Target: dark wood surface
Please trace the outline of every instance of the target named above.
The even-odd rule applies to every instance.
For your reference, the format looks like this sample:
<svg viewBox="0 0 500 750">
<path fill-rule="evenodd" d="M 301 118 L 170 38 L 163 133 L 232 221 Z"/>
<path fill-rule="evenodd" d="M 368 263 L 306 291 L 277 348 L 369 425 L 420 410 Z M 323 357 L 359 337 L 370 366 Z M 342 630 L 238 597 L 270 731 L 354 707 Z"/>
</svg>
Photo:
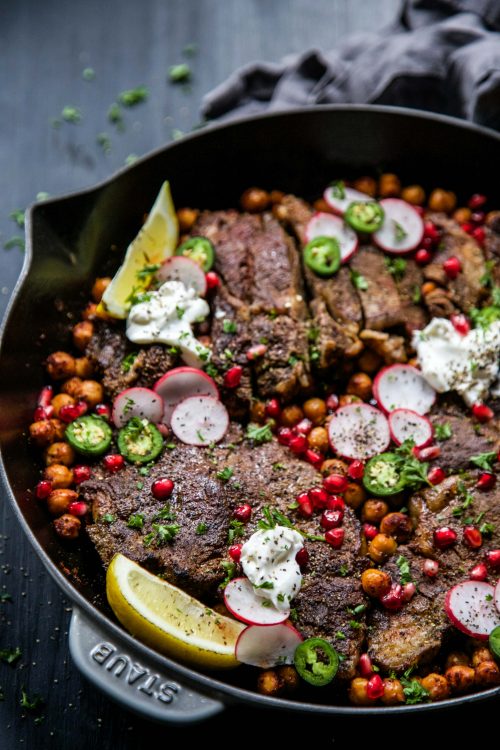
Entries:
<svg viewBox="0 0 500 750">
<path fill-rule="evenodd" d="M 26 207 L 41 190 L 57 195 L 90 185 L 118 169 L 130 153 L 140 155 L 171 140 L 173 129 L 188 131 L 199 121 L 200 97 L 242 64 L 257 59 L 279 60 L 283 55 L 310 47 L 327 49 L 353 31 L 377 28 L 389 21 L 398 8 L 398 0 L 155 0 L 88 0 L 80 2 L 18 0 L 0 3 L 0 244 L 21 232 L 8 217 L 12 210 Z M 46 573 L 19 528 L 5 500 L 0 506 L 0 593 L 9 592 L 13 601 L 0 603 L 0 649 L 19 647 L 23 654 L 14 667 L 0 662 L 0 748 L 73 748 L 136 748 L 152 741 L 203 740 L 240 743 L 242 735 L 267 747 L 272 736 L 295 742 L 293 733 L 304 727 L 304 719 L 281 715 L 271 720 L 271 714 L 232 708 L 206 726 L 177 729 L 152 725 L 120 709 L 83 680 L 68 658 L 67 634 L 71 608 Z M 343 746 L 363 732 L 379 732 L 380 721 L 314 720 L 314 739 Z M 120 134 L 107 119 L 107 110 L 120 91 L 143 84 L 152 92 L 149 101 L 125 112 L 125 131 Z M 0 249 L 0 316 L 4 310 L 22 264 L 21 251 Z M 194 75 L 188 89 L 167 83 L 168 66 L 185 61 L 190 63 Z M 46 702 L 42 710 L 30 715 L 19 706 L 23 685 L 29 694 L 40 693 Z M 66 104 L 81 108 L 82 123 L 52 126 Z M 111 139 L 111 151 L 105 155 L 95 138 L 104 131 Z M 391 724 L 402 740 L 411 720 Z M 188 59 L 182 51 L 186 44 L 197 44 L 197 55 Z M 95 69 L 95 79 L 87 82 L 81 75 L 86 66 Z M 471 708 L 462 712 L 471 717 Z"/>
</svg>

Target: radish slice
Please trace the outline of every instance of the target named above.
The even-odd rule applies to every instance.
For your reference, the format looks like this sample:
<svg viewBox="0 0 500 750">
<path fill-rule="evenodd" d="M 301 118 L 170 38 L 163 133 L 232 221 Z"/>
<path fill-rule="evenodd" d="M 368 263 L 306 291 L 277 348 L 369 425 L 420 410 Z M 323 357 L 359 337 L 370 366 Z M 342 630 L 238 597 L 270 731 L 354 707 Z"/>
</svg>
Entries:
<svg viewBox="0 0 500 750">
<path fill-rule="evenodd" d="M 305 234 L 307 243 L 319 236 L 335 238 L 339 244 L 341 260 L 344 264 L 354 253 L 358 246 L 358 237 L 352 228 L 345 224 L 341 218 L 327 213 L 319 212 L 314 214 L 307 224 Z"/>
<path fill-rule="evenodd" d="M 422 218 L 413 206 L 402 200 L 394 198 L 388 198 L 380 201 L 380 206 L 384 209 L 385 217 L 382 227 L 373 234 L 374 241 L 379 247 L 387 252 L 395 254 L 404 254 L 412 251 L 421 243 L 424 232 L 424 223 Z"/>
<path fill-rule="evenodd" d="M 138 417 L 154 423 L 160 422 L 162 418 L 164 410 L 164 402 L 160 395 L 147 388 L 139 387 L 134 387 L 123 391 L 115 398 L 112 411 L 112 419 L 116 427 L 121 428 L 133 417 Z"/>
<path fill-rule="evenodd" d="M 435 402 L 436 392 L 428 383 L 419 370 L 410 365 L 396 364 L 383 368 L 375 377 L 373 385 L 373 394 L 379 405 L 386 413 L 403 408 L 410 409 L 420 415 L 427 413 Z"/>
<path fill-rule="evenodd" d="M 329 206 L 337 213 L 342 216 L 351 202 L 368 202 L 373 200 L 373 198 L 366 194 L 352 188 L 344 187 L 344 198 L 336 197 L 334 186 L 329 186 L 324 192 L 324 199 Z"/>
<path fill-rule="evenodd" d="M 400 445 L 407 439 L 413 440 L 416 448 L 423 448 L 432 442 L 434 432 L 432 424 L 427 417 L 421 415 L 409 409 L 402 408 L 392 411 L 388 418 L 391 435 L 393 441 Z"/>
<path fill-rule="evenodd" d="M 171 370 L 161 377 L 154 385 L 153 390 L 163 398 L 164 404 L 163 422 L 169 426 L 172 414 L 176 406 L 185 399 L 192 396 L 207 395 L 219 400 L 219 393 L 216 385 L 212 378 L 204 372 L 198 369 L 190 367 L 180 367 Z"/>
<path fill-rule="evenodd" d="M 293 664 L 295 651 L 297 647 L 303 640 L 299 632 L 292 626 L 288 624 L 278 624 L 263 628 L 255 625 L 245 628 L 238 637 L 235 648 L 235 656 L 237 660 L 243 663 L 263 668 L 270 668 L 278 665 Z"/>
<path fill-rule="evenodd" d="M 171 428 L 175 435 L 183 442 L 190 445 L 203 446 L 218 442 L 223 438 L 229 426 L 229 416 L 225 407 L 218 399 L 211 396 L 192 396 L 181 401 L 175 408 L 171 416 Z"/>
<path fill-rule="evenodd" d="M 167 259 L 162 265 L 156 275 L 158 279 L 162 282 L 173 280 L 182 282 L 187 287 L 193 287 L 198 295 L 202 296 L 206 295 L 207 287 L 205 274 L 199 265 L 191 259 L 183 256 L 174 256 Z"/>
<path fill-rule="evenodd" d="M 486 582 L 474 581 L 469 580 L 456 585 L 449 590 L 446 595 L 444 607 L 447 614 L 452 623 L 461 631 L 470 636 L 485 640 L 494 628 L 500 625 L 500 614 L 496 608 L 494 602 L 495 588 Z"/>
<path fill-rule="evenodd" d="M 390 442 L 390 434 L 388 422 L 384 414 L 377 409 L 367 404 L 354 403 L 340 408 L 333 414 L 328 427 L 330 443 L 334 451 L 343 457 L 362 460 L 370 458 L 386 450 Z"/>
<path fill-rule="evenodd" d="M 238 619 L 250 625 L 269 626 L 284 622 L 288 617 L 290 613 L 289 609 L 283 610 L 279 610 L 268 600 L 261 597 L 256 594 L 250 581 L 244 577 L 239 577 L 230 581 L 225 588 L 224 593 L 224 602 L 228 610 Z"/>
</svg>

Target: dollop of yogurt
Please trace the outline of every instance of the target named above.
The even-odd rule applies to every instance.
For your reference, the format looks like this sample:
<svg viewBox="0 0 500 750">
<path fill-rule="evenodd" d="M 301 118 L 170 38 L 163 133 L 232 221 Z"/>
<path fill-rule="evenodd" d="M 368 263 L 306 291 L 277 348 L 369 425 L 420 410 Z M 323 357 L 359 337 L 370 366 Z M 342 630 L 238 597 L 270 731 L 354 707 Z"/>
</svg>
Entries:
<svg viewBox="0 0 500 750">
<path fill-rule="evenodd" d="M 455 391 L 460 395 L 468 406 L 487 399 L 491 386 L 496 392 L 499 372 L 500 342 L 500 321 L 494 321 L 487 329 L 477 328 L 464 335 L 457 332 L 450 321 L 444 318 L 434 318 L 423 330 L 414 332 L 413 341 L 422 374 L 429 384 L 438 392 Z"/>
<path fill-rule="evenodd" d="M 131 307 L 127 321 L 126 334 L 130 341 L 140 344 L 161 343 L 179 348 L 182 358 L 187 365 L 200 368 L 209 360 L 211 352 L 194 337 L 191 326 L 194 323 L 203 321 L 209 314 L 210 310 L 207 301 L 198 296 L 194 288 L 185 286 L 181 281 L 170 280 L 166 282 L 156 291 L 146 292 L 145 300 Z"/>
<path fill-rule="evenodd" d="M 243 544 L 240 560 L 243 571 L 254 587 L 255 595 L 270 600 L 275 607 L 280 610 L 288 610 L 292 600 L 300 590 L 302 579 L 300 568 L 295 558 L 297 553 L 303 546 L 303 538 L 300 533 L 287 527 L 277 525 L 273 528 L 268 530 L 258 530 Z"/>
</svg>

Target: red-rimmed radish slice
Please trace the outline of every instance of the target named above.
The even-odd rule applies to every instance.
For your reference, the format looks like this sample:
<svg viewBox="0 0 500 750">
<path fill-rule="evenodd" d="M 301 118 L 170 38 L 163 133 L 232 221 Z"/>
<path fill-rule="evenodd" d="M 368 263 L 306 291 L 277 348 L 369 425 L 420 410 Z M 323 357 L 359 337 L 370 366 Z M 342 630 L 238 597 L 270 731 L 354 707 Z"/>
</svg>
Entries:
<svg viewBox="0 0 500 750">
<path fill-rule="evenodd" d="M 340 408 L 332 415 L 328 428 L 329 438 L 332 449 L 341 456 L 352 459 L 365 460 L 385 451 L 390 443 L 390 433 L 387 419 L 383 413 L 374 407 L 363 403 L 353 403 Z"/>
<path fill-rule="evenodd" d="M 500 614 L 494 604 L 495 587 L 485 582 L 469 580 L 458 584 L 450 589 L 446 595 L 444 607 L 447 614 L 452 623 L 462 632 L 473 637 L 486 640 L 493 629 L 500 625 Z"/>
<path fill-rule="evenodd" d="M 230 581 L 225 588 L 224 593 L 224 602 L 228 610 L 238 619 L 250 625 L 269 626 L 284 622 L 288 617 L 290 613 L 289 609 L 283 610 L 279 610 L 268 600 L 258 596 L 248 578 L 240 577 Z"/>
<path fill-rule="evenodd" d="M 164 409 L 164 402 L 160 395 L 150 389 L 142 387 L 135 387 L 122 391 L 114 400 L 112 412 L 112 419 L 116 427 L 121 428 L 133 417 L 138 417 L 154 423 L 158 423 L 162 420 Z"/>
<path fill-rule="evenodd" d="M 368 195 L 349 187 L 344 187 L 343 192 L 344 196 L 343 198 L 337 197 L 335 186 L 329 186 L 324 192 L 323 196 L 325 201 L 334 211 L 340 215 L 343 215 L 351 202 L 368 202 L 374 200 Z"/>
<path fill-rule="evenodd" d="M 216 385 L 213 379 L 203 371 L 192 367 L 179 367 L 171 370 L 161 377 L 153 386 L 153 390 L 163 398 L 164 406 L 163 422 L 169 426 L 172 414 L 178 403 L 191 396 L 207 395 L 219 399 L 219 393 Z"/>
<path fill-rule="evenodd" d="M 424 223 L 422 217 L 412 205 L 400 199 L 392 198 L 380 200 L 380 204 L 384 211 L 385 215 L 382 227 L 373 234 L 374 241 L 379 247 L 387 252 L 395 254 L 404 254 L 412 251 L 421 243 L 424 232 Z"/>
<path fill-rule="evenodd" d="M 235 646 L 235 656 L 237 660 L 243 663 L 262 668 L 270 668 L 278 665 L 293 664 L 295 651 L 297 647 L 303 640 L 299 632 L 292 626 L 288 624 L 276 624 L 265 628 L 254 625 L 247 627 L 240 633 Z"/>
<path fill-rule="evenodd" d="M 190 445 L 203 446 L 219 442 L 224 436 L 229 426 L 229 416 L 226 408 L 218 399 L 211 396 L 193 396 L 185 399 L 176 406 L 171 416 L 171 428 L 175 435 L 183 442 Z"/>
<path fill-rule="evenodd" d="M 390 431 L 393 441 L 400 445 L 407 439 L 413 440 L 416 448 L 422 448 L 428 445 L 432 442 L 434 432 L 432 424 L 428 418 L 406 408 L 402 408 L 394 410 L 390 413 L 388 418 Z"/>
<path fill-rule="evenodd" d="M 193 287 L 199 296 L 203 296 L 206 294 L 207 286 L 205 274 L 199 265 L 191 259 L 183 256 L 174 256 L 167 259 L 161 266 L 156 275 L 158 279 L 162 282 L 173 280 L 182 282 L 187 287 Z"/>
<path fill-rule="evenodd" d="M 373 394 L 379 405 L 386 413 L 405 408 L 416 412 L 421 415 L 426 414 L 430 410 L 436 399 L 436 392 L 428 383 L 418 369 L 410 365 L 400 364 L 395 364 L 384 368 L 378 373 L 373 382 Z"/>
<path fill-rule="evenodd" d="M 352 228 L 345 224 L 343 220 L 337 216 L 322 212 L 317 212 L 311 218 L 307 224 L 305 234 L 307 243 L 318 237 L 331 237 L 336 239 L 339 244 L 341 260 L 343 264 L 353 255 L 358 246 L 358 237 Z"/>
</svg>

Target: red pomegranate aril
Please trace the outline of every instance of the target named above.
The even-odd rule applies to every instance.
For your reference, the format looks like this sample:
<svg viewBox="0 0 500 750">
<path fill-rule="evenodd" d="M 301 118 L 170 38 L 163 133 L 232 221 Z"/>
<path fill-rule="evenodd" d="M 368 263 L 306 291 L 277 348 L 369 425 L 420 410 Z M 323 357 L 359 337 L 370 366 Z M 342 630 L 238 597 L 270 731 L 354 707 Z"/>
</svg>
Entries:
<svg viewBox="0 0 500 750">
<path fill-rule="evenodd" d="M 311 502 L 310 499 L 309 495 L 307 491 L 305 491 L 296 496 L 296 502 L 300 505 L 301 505 L 305 503 Z"/>
<path fill-rule="evenodd" d="M 354 480 L 359 480 L 363 478 L 364 472 L 364 463 L 360 460 L 355 460 L 351 462 L 348 468 L 347 473 L 350 478 Z"/>
<path fill-rule="evenodd" d="M 247 503 L 240 506 L 236 507 L 233 512 L 233 517 L 237 520 L 243 523 L 247 523 L 250 519 L 252 514 L 252 510 L 251 506 Z"/>
<path fill-rule="evenodd" d="M 452 324 L 455 329 L 459 334 L 464 335 L 468 334 L 471 328 L 470 322 L 466 316 L 462 314 L 451 314 L 450 320 Z"/>
<path fill-rule="evenodd" d="M 452 256 L 443 262 L 442 267 L 449 279 L 453 280 L 457 278 L 462 269 L 461 261 L 456 256 Z"/>
<path fill-rule="evenodd" d="M 479 477 L 476 483 L 477 488 L 482 491 L 487 491 L 491 489 L 495 486 L 496 482 L 496 477 L 494 474 L 487 472 L 483 472 Z"/>
<path fill-rule="evenodd" d="M 95 410 L 96 414 L 100 416 L 105 419 L 110 419 L 111 415 L 111 409 L 109 405 L 103 403 L 101 404 L 96 405 Z"/>
<path fill-rule="evenodd" d="M 125 465 L 125 461 L 123 457 L 119 454 L 109 454 L 103 457 L 103 462 L 105 467 L 110 473 L 114 473 L 122 469 Z"/>
<path fill-rule="evenodd" d="M 223 382 L 225 387 L 232 389 L 237 387 L 240 385 L 243 371 L 242 367 L 238 365 L 235 365 L 228 370 L 224 375 Z"/>
<path fill-rule="evenodd" d="M 403 587 L 402 597 L 404 602 L 408 602 L 412 599 L 416 592 L 416 584 L 413 581 L 406 583 Z"/>
<path fill-rule="evenodd" d="M 424 561 L 423 566 L 423 572 L 427 577 L 432 578 L 436 577 L 438 573 L 439 569 L 439 563 L 436 561 L 429 558 Z"/>
<path fill-rule="evenodd" d="M 277 438 L 278 442 L 282 445 L 288 446 L 290 442 L 294 435 L 291 429 L 287 427 L 280 427 L 277 432 Z"/>
<path fill-rule="evenodd" d="M 295 558 L 300 567 L 302 567 L 306 566 L 309 560 L 309 554 L 305 546 L 304 545 L 297 553 Z"/>
<path fill-rule="evenodd" d="M 324 478 L 323 482 L 323 486 L 326 491 L 331 494 L 343 493 L 347 488 L 349 484 L 348 479 L 344 476 L 340 474 L 331 474 Z"/>
<path fill-rule="evenodd" d="M 479 245 L 483 245 L 486 237 L 486 233 L 483 227 L 479 226 L 478 226 L 471 233 L 473 238 Z"/>
<path fill-rule="evenodd" d="M 439 242 L 440 236 L 440 231 L 432 221 L 424 221 L 424 237 L 428 237 L 435 243 Z"/>
<path fill-rule="evenodd" d="M 475 223 L 476 224 L 483 224 L 485 220 L 486 215 L 484 211 L 477 211 L 472 213 L 471 217 L 471 221 Z"/>
<path fill-rule="evenodd" d="M 230 558 L 235 562 L 239 562 L 241 557 L 242 544 L 234 544 L 229 547 L 228 552 Z"/>
<path fill-rule="evenodd" d="M 330 510 L 326 509 L 323 513 L 321 517 L 320 522 L 322 527 L 327 530 L 336 528 L 342 525 L 343 517 L 343 512 L 338 510 Z"/>
<path fill-rule="evenodd" d="M 267 351 L 268 347 L 264 344 L 258 344 L 253 346 L 248 349 L 246 354 L 248 361 L 253 361 L 260 358 L 264 356 Z"/>
<path fill-rule="evenodd" d="M 59 412 L 59 416 L 62 421 L 69 423 L 77 419 L 82 416 L 86 413 L 88 408 L 86 403 L 84 401 L 80 401 L 75 404 L 62 406 Z"/>
<path fill-rule="evenodd" d="M 384 695 L 385 689 L 383 681 L 379 674 L 374 674 L 368 681 L 366 688 L 366 693 L 368 698 L 372 700 L 376 700 L 380 698 Z"/>
<path fill-rule="evenodd" d="M 380 599 L 381 604 L 387 609 L 391 611 L 398 611 L 404 606 L 403 591 L 401 584 L 392 584 L 392 585 L 388 593 L 382 596 Z"/>
<path fill-rule="evenodd" d="M 429 264 L 432 259 L 432 254 L 428 248 L 422 247 L 416 251 L 415 256 L 415 261 L 419 266 L 423 266 Z"/>
<path fill-rule="evenodd" d="M 35 410 L 33 416 L 33 421 L 35 422 L 47 420 L 53 417 L 54 411 L 53 407 L 50 405 L 46 407 L 38 406 Z"/>
<path fill-rule="evenodd" d="M 412 450 L 413 455 L 420 461 L 425 461 L 434 459 L 440 456 L 441 452 L 441 447 L 437 445 L 434 445 L 423 448 L 419 448 L 415 447 Z"/>
<path fill-rule="evenodd" d="M 316 487 L 308 490 L 308 496 L 313 505 L 313 507 L 317 509 L 321 509 L 326 508 L 326 506 L 329 496 L 325 489 L 320 487 Z"/>
<path fill-rule="evenodd" d="M 85 481 L 90 480 L 92 472 L 90 467 L 85 465 L 77 465 L 73 467 L 73 482 L 76 484 L 80 484 Z"/>
<path fill-rule="evenodd" d="M 433 535 L 434 541 L 434 545 L 440 549 L 445 549 L 453 545 L 457 540 L 457 533 L 449 527 L 445 526 L 435 530 Z"/>
<path fill-rule="evenodd" d="M 344 530 L 341 528 L 334 528 L 329 530 L 325 534 L 325 540 L 335 549 L 340 549 L 343 543 L 344 539 Z"/>
<path fill-rule="evenodd" d="M 309 449 L 304 452 L 304 457 L 306 461 L 319 470 L 320 467 L 323 462 L 324 458 L 322 455 L 311 449 Z"/>
<path fill-rule="evenodd" d="M 375 538 L 379 532 L 378 531 L 377 527 L 371 524 L 367 523 L 363 524 L 362 529 L 364 535 L 367 540 L 370 541 Z"/>
<path fill-rule="evenodd" d="M 495 550 L 491 550 L 486 553 L 486 559 L 489 566 L 495 569 L 500 568 L 500 548 Z"/>
<path fill-rule="evenodd" d="M 270 417 L 275 419 L 279 418 L 281 412 L 281 408 L 280 403 L 277 398 L 273 398 L 268 401 L 265 406 L 265 413 Z"/>
<path fill-rule="evenodd" d="M 428 473 L 427 476 L 428 481 L 433 485 L 440 484 L 446 477 L 444 470 L 440 467 L 436 466 L 431 468 Z"/>
<path fill-rule="evenodd" d="M 488 571 L 486 565 L 483 563 L 479 563 L 470 570 L 469 577 L 472 580 L 481 581 L 485 581 L 488 576 Z"/>
<path fill-rule="evenodd" d="M 297 455 L 303 454 L 308 448 L 308 443 L 306 437 L 301 435 L 292 437 L 289 443 L 289 447 L 292 452 Z"/>
<path fill-rule="evenodd" d="M 163 477 L 156 480 L 152 483 L 151 488 L 151 492 L 156 500 L 164 500 L 170 497 L 173 491 L 174 487 L 174 483 L 171 479 Z"/>
<path fill-rule="evenodd" d="M 345 512 L 345 502 L 341 496 L 335 495 L 329 495 L 326 504 L 326 508 L 329 510 L 335 510 Z"/>
<path fill-rule="evenodd" d="M 335 394 L 331 394 L 327 397 L 326 401 L 326 405 L 328 412 L 333 413 L 338 407 L 339 403 L 339 399 L 337 395 Z"/>
<path fill-rule="evenodd" d="M 40 480 L 36 486 L 35 491 L 35 495 L 37 499 L 42 500 L 46 499 L 52 491 L 53 487 L 51 482 L 47 480 Z"/>
<path fill-rule="evenodd" d="M 43 387 L 38 396 L 37 404 L 42 407 L 46 407 L 50 406 L 53 396 L 53 386 L 48 385 Z"/>
<path fill-rule="evenodd" d="M 212 271 L 208 271 L 205 276 L 208 291 L 217 288 L 220 284 L 220 280 L 218 275 Z"/>
<path fill-rule="evenodd" d="M 87 504 L 82 501 L 77 501 L 70 503 L 68 509 L 69 513 L 73 515 L 78 517 L 82 517 L 86 515 L 89 509 Z"/>
<path fill-rule="evenodd" d="M 308 499 L 305 501 L 300 503 L 297 510 L 298 514 L 305 518 L 311 518 L 313 514 L 313 503 Z"/>
<path fill-rule="evenodd" d="M 472 210 L 482 207 L 486 203 L 487 199 L 486 195 L 480 194 L 473 194 L 468 202 L 468 207 Z"/>
<path fill-rule="evenodd" d="M 313 427 L 313 423 L 308 418 L 304 418 L 298 422 L 292 429 L 293 433 L 297 435 L 303 435 L 307 436 L 311 431 Z"/>
<path fill-rule="evenodd" d="M 460 225 L 461 229 L 468 234 L 469 234 L 473 231 L 474 227 L 473 223 L 469 222 L 465 222 Z"/>
<path fill-rule="evenodd" d="M 494 413 L 492 409 L 486 405 L 481 403 L 477 403 L 472 406 L 472 414 L 479 422 L 484 423 L 490 421 L 494 417 Z"/>
<path fill-rule="evenodd" d="M 463 533 L 463 537 L 464 543 L 472 549 L 479 549 L 482 545 L 483 542 L 482 535 L 479 529 L 469 525 L 465 527 Z"/>
<path fill-rule="evenodd" d="M 367 652 L 360 655 L 358 664 L 359 672 L 362 677 L 367 678 L 371 677 L 373 673 L 373 669 L 371 660 Z"/>
</svg>

